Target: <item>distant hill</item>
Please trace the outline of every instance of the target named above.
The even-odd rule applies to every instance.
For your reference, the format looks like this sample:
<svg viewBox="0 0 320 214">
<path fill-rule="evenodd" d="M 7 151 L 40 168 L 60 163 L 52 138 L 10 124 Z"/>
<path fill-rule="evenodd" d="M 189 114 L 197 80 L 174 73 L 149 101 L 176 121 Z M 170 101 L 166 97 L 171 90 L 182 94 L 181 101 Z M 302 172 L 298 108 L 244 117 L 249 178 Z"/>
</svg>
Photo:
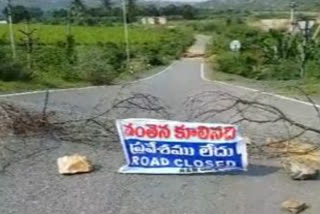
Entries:
<svg viewBox="0 0 320 214">
<path fill-rule="evenodd" d="M 208 1 L 197 4 L 201 7 L 205 8 L 226 9 L 238 9 L 259 10 L 267 10 L 271 9 L 274 10 L 278 10 L 289 9 L 289 7 L 291 0 L 208 0 Z M 316 8 L 320 9 L 320 5 L 319 0 L 295 0 L 297 4 L 299 9 L 303 9 L 307 10 Z"/>
<path fill-rule="evenodd" d="M 188 3 L 204 8 L 227 9 L 237 8 L 244 9 L 254 9 L 258 10 L 265 9 L 283 9 L 287 8 L 291 0 L 212 0 L 204 1 L 196 3 L 190 0 L 183 2 L 183 0 L 137 0 L 141 4 L 155 4 L 159 6 L 162 6 L 170 4 L 175 3 L 175 4 Z M 39 7 L 45 10 L 55 9 L 62 8 L 67 8 L 70 0 L 12 0 L 13 4 L 26 6 L 31 7 Z M 316 5 L 320 10 L 320 4 L 319 0 L 296 0 L 300 8 L 307 9 L 314 9 Z M 86 5 L 90 7 L 95 7 L 101 5 L 101 0 L 82 0 Z M 0 11 L 2 11 L 6 4 L 6 0 L 0 0 Z M 121 3 L 120 0 L 113 0 L 115 5 Z"/>
<path fill-rule="evenodd" d="M 58 9 L 61 8 L 67 8 L 69 4 L 70 0 L 12 0 L 13 5 L 21 5 L 29 7 L 39 7 L 44 10 Z M 155 4 L 159 6 L 163 6 L 174 3 L 175 4 L 179 4 L 184 3 L 180 1 L 182 0 L 177 0 L 177 3 L 173 0 L 138 0 L 137 2 L 140 4 Z M 89 7 L 96 7 L 101 6 L 101 0 L 81 0 Z M 0 0 L 0 14 L 5 7 L 6 5 L 6 0 Z M 118 5 L 122 2 L 119 0 L 113 0 L 113 5 Z M 195 3 L 188 1 L 188 3 L 193 4 Z"/>
<path fill-rule="evenodd" d="M 66 8 L 68 5 L 70 1 L 68 0 L 12 0 L 12 3 L 15 5 L 22 5 L 30 7 L 39 7 L 45 10 L 47 10 L 59 8 Z M 100 0 L 83 0 L 83 2 L 87 5 L 91 6 L 95 6 L 100 4 Z M 1 0 L 0 3 L 0 9 L 2 9 L 4 8 L 6 4 L 4 0 Z"/>
</svg>

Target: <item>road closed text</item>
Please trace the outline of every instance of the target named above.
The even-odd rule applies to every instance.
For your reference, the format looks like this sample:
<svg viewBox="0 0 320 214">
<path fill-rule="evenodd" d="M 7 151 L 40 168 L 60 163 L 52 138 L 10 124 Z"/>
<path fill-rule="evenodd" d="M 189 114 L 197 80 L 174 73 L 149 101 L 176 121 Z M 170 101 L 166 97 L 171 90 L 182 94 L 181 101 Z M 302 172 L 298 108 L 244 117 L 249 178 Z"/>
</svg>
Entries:
<svg viewBox="0 0 320 214">
<path fill-rule="evenodd" d="M 170 160 L 167 158 L 162 157 L 162 158 L 153 157 L 141 156 L 132 156 L 132 161 L 130 164 L 130 166 L 155 167 L 167 167 L 171 166 L 181 168 L 194 168 L 192 167 L 201 168 L 213 168 L 217 169 L 227 167 L 236 167 L 236 162 L 231 160 L 216 160 L 218 161 L 210 160 L 198 160 L 178 159 Z"/>
</svg>

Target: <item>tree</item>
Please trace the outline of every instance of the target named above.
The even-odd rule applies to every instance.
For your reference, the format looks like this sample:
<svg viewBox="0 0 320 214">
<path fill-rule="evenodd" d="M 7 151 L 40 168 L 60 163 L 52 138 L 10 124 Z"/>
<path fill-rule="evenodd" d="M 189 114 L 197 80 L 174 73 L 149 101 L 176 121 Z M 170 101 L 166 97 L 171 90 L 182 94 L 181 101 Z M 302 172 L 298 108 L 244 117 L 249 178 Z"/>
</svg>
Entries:
<svg viewBox="0 0 320 214">
<path fill-rule="evenodd" d="M 77 17 L 77 18 L 82 16 L 84 15 L 86 11 L 86 7 L 85 6 L 81 0 L 73 0 L 71 3 L 71 4 L 70 8 L 72 17 Z"/>
<path fill-rule="evenodd" d="M 163 14 L 167 16 L 179 15 L 179 7 L 175 6 L 177 5 L 171 4 L 167 6 L 166 6 L 161 9 L 162 13 Z"/>
<path fill-rule="evenodd" d="M 54 10 L 52 14 L 54 18 L 64 18 L 68 17 L 68 11 L 65 9 L 61 9 L 57 10 Z"/>
<path fill-rule="evenodd" d="M 103 6 L 106 10 L 111 10 L 112 6 L 112 4 L 111 0 L 101 0 L 101 2 Z"/>
<path fill-rule="evenodd" d="M 29 7 L 31 8 L 27 8 L 27 10 L 29 13 L 31 18 L 38 20 L 39 20 L 43 17 L 44 13 L 42 9 L 37 7 Z"/>
<path fill-rule="evenodd" d="M 34 32 L 35 34 L 36 29 L 34 29 L 30 31 L 30 27 L 27 23 L 24 30 L 20 29 L 20 33 L 22 33 L 24 37 L 23 41 L 25 45 L 25 49 L 27 53 L 27 58 L 28 68 L 31 69 L 32 65 L 32 61 L 31 59 L 34 47 L 35 41 L 34 36 Z"/>
<path fill-rule="evenodd" d="M 155 5 L 151 4 L 152 5 L 149 5 L 143 8 L 143 12 L 142 10 L 143 15 L 150 16 L 158 16 L 160 15 L 160 11 L 159 10 Z"/>
<path fill-rule="evenodd" d="M 72 6 L 75 10 L 84 11 L 86 10 L 86 8 L 82 1 L 83 0 L 73 0 L 71 3 L 71 8 Z"/>
<path fill-rule="evenodd" d="M 17 5 L 11 7 L 13 22 L 14 23 L 18 23 L 23 21 L 27 21 L 28 22 L 33 18 L 38 20 L 42 17 L 44 13 L 41 9 L 36 7 L 32 7 L 28 8 L 21 5 Z M 3 12 L 7 17 L 8 15 L 8 8 L 6 7 Z"/>
<path fill-rule="evenodd" d="M 70 7 L 70 11 L 68 17 L 69 15 L 69 23 L 73 23 L 75 22 L 79 24 L 81 21 L 86 15 L 87 11 L 86 7 L 81 0 L 73 0 L 71 3 Z"/>
<path fill-rule="evenodd" d="M 19 5 L 15 6 L 13 6 L 11 7 L 12 19 L 13 23 L 18 23 L 22 21 L 30 21 L 31 17 L 30 13 L 29 12 L 26 7 Z M 8 8 L 6 7 L 3 12 L 8 18 Z"/>
<path fill-rule="evenodd" d="M 194 19 L 196 13 L 196 9 L 190 5 L 184 5 L 183 7 L 182 5 L 181 11 L 183 18 L 188 19 Z"/>
<path fill-rule="evenodd" d="M 106 9 L 100 7 L 98 8 L 90 8 L 87 10 L 87 14 L 91 17 L 104 17 L 110 14 L 106 14 Z"/>
<path fill-rule="evenodd" d="M 126 0 L 128 1 L 127 4 L 128 9 L 127 12 L 127 18 L 129 23 L 132 22 L 134 22 L 137 14 L 137 9 L 138 9 L 136 4 L 136 0 Z"/>
</svg>

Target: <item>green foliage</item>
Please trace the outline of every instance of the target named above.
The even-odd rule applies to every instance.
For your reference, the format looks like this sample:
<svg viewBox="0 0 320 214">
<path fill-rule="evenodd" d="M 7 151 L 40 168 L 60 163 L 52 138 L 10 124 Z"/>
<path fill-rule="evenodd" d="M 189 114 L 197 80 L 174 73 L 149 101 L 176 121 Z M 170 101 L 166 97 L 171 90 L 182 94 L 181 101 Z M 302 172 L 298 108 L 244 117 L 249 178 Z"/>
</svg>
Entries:
<svg viewBox="0 0 320 214">
<path fill-rule="evenodd" d="M 76 62 L 77 58 L 75 48 L 76 44 L 75 39 L 73 35 L 67 35 L 66 40 L 66 56 L 69 63 L 70 64 L 74 64 Z"/>
<path fill-rule="evenodd" d="M 124 68 L 124 64 L 126 59 L 126 55 L 124 51 L 125 49 L 125 45 L 123 44 L 118 44 L 109 42 L 109 43 L 104 44 L 102 47 L 103 53 L 103 57 L 106 63 L 111 65 L 115 68 L 114 69 L 118 71 Z"/>
<path fill-rule="evenodd" d="M 22 64 L 15 61 L 12 61 L 8 56 L 4 49 L 0 49 L 0 80 L 5 81 L 19 80 L 20 81 L 28 81 L 32 79 L 32 75 L 31 71 L 24 67 Z M 0 43 L 1 45 L 1 41 Z"/>
<path fill-rule="evenodd" d="M 190 5 L 184 5 L 181 10 L 181 15 L 182 15 L 184 19 L 193 19 L 195 18 L 196 10 L 195 8 Z"/>
<path fill-rule="evenodd" d="M 32 79 L 31 72 L 25 67 L 19 63 L 15 62 L 3 62 L 1 63 L 0 64 L 0 79 L 3 81 L 11 81 L 15 80 L 24 81 L 28 81 Z"/>
<path fill-rule="evenodd" d="M 211 50 L 211 54 L 216 54 L 216 61 L 219 65 L 221 71 L 259 80 L 269 79 L 278 80 L 292 80 L 301 78 L 302 74 L 306 73 L 305 78 L 318 78 L 319 62 L 320 51 L 316 43 L 311 41 L 304 43 L 304 38 L 298 34 L 293 36 L 285 32 L 276 31 L 264 32 L 258 30 L 245 24 L 240 24 L 233 20 L 228 20 L 224 23 L 222 20 L 203 24 L 205 30 L 214 29 L 214 35 Z M 242 44 L 241 52 L 237 53 L 233 53 L 229 48 L 230 42 L 235 39 L 240 40 Z"/>
<path fill-rule="evenodd" d="M 68 62 L 67 59 L 65 49 L 61 47 L 51 46 L 40 46 L 35 49 L 33 55 L 33 68 L 36 72 L 37 75 L 39 72 L 46 73 L 53 73 L 57 74 L 63 72 Z"/>
<path fill-rule="evenodd" d="M 127 9 L 127 21 L 130 23 L 136 21 L 136 17 L 138 14 L 138 9 L 136 0 L 124 0 L 126 1 Z"/>
<path fill-rule="evenodd" d="M 13 23 L 18 23 L 24 21 L 31 21 L 32 19 L 39 20 L 43 17 L 44 13 L 40 8 L 34 7 L 26 7 L 21 5 L 17 5 L 11 7 Z M 7 17 L 8 15 L 8 8 L 6 7 L 3 12 Z"/>
<path fill-rule="evenodd" d="M 31 53 L 32 57 L 31 67 L 32 73 L 26 68 L 28 64 L 27 51 L 20 39 L 17 45 L 17 49 L 19 64 L 11 61 L 8 42 L 0 42 L 0 81 L 10 81 L 14 86 L 13 82 L 30 80 L 34 84 L 41 85 L 44 87 L 58 87 L 79 82 L 92 85 L 111 84 L 113 80 L 122 74 L 133 72 L 143 72 L 152 67 L 152 66 L 163 65 L 180 56 L 183 51 L 190 45 L 193 40 L 193 36 L 190 31 L 183 29 L 169 29 L 157 27 L 152 28 L 130 27 L 130 47 L 131 59 L 128 65 L 123 35 L 123 29 L 119 27 L 72 27 L 72 35 L 66 36 L 65 32 L 57 36 L 57 32 L 62 31 L 62 26 L 65 31 L 66 26 L 32 25 L 33 27 L 38 26 L 36 33 L 37 41 L 39 41 Z M 22 27 L 22 25 L 15 25 L 15 27 Z M 21 36 L 17 30 L 17 37 Z"/>
<path fill-rule="evenodd" d="M 124 42 L 123 26 L 110 27 L 100 26 L 95 26 L 91 27 L 87 26 L 72 26 L 71 31 L 77 45 L 81 44 L 82 45 L 95 45 L 98 43 L 106 43 L 111 42 L 119 44 Z M 36 29 L 36 36 L 40 44 L 49 45 L 55 45 L 59 42 L 65 42 L 67 34 L 65 25 L 53 25 L 35 24 L 31 24 L 29 29 Z M 141 44 L 147 42 L 157 42 L 158 39 L 168 35 L 168 32 L 171 36 L 172 31 L 164 28 L 158 28 L 136 27 L 134 26 L 129 28 L 130 43 L 136 43 Z M 24 29 L 25 25 L 23 24 L 14 25 L 14 30 L 18 40 L 22 40 L 23 36 L 19 31 L 20 29 Z M 8 35 L 8 27 L 5 25 L 0 25 L 0 36 L 4 35 Z M 9 43 L 8 39 L 6 43 Z"/>
</svg>

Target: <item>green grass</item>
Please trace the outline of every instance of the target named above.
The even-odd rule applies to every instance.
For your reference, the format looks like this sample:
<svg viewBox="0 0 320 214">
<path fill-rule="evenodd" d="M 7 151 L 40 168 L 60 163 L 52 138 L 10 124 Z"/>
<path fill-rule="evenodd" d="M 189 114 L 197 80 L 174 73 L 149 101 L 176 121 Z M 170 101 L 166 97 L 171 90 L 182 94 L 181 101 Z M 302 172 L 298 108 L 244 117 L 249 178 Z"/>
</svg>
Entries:
<svg viewBox="0 0 320 214">
<path fill-rule="evenodd" d="M 68 82 L 58 78 L 52 77 L 54 78 L 49 79 L 46 81 L 35 80 L 27 82 L 15 81 L 8 82 L 0 81 L 0 93 L 15 92 L 31 91 L 35 90 L 56 89 L 73 88 L 90 86 L 93 85 L 87 82 Z"/>
<path fill-rule="evenodd" d="M 33 24 L 28 27 L 31 30 L 35 29 L 34 37 L 36 44 L 31 55 L 31 68 L 26 69 L 28 64 L 27 57 L 27 51 L 24 44 L 26 39 L 20 31 L 25 29 L 25 24 L 15 24 L 14 28 L 17 46 L 17 57 L 13 64 L 11 56 L 8 35 L 8 25 L 0 25 L 0 59 L 3 64 L 17 73 L 15 77 L 11 77 L 10 81 L 0 81 L 0 92 L 17 91 L 54 88 L 66 88 L 93 85 L 121 83 L 151 75 L 158 72 L 152 68 L 164 66 L 172 60 L 179 58 L 181 55 L 193 41 L 193 35 L 191 30 L 185 27 L 168 28 L 160 26 L 148 27 L 140 25 L 129 25 L 129 35 L 131 55 L 130 63 L 127 66 L 124 43 L 124 31 L 123 27 L 119 26 L 106 27 L 102 26 L 72 26 L 72 32 L 75 42 L 72 49 L 73 62 L 69 62 L 70 53 L 66 41 L 67 26 L 63 25 L 55 25 Z M 19 79 L 22 72 L 31 73 L 31 78 L 27 81 Z M 5 66 L 1 72 L 8 70 Z M 135 74 L 132 75 L 129 70 Z"/>
<path fill-rule="evenodd" d="M 308 95 L 312 97 L 318 95 L 320 91 L 320 82 L 315 80 L 289 80 L 285 81 L 277 80 L 257 80 L 246 78 L 242 76 L 234 74 L 225 73 L 217 70 L 217 67 L 214 66 L 214 71 L 209 71 L 206 75 L 209 79 L 226 82 L 233 84 L 251 88 L 256 89 L 262 91 L 272 92 L 283 95 L 288 96 L 303 96 L 301 90 Z"/>
<path fill-rule="evenodd" d="M 96 44 L 99 42 L 106 43 L 104 42 L 124 43 L 124 32 L 123 27 L 119 27 L 83 26 L 73 26 L 71 29 L 72 34 L 75 36 L 75 39 L 78 44 Z M 30 29 L 35 29 L 35 38 L 37 38 L 40 43 L 49 44 L 55 44 L 61 41 L 65 41 L 66 36 L 67 32 L 67 27 L 64 25 L 53 25 L 35 24 L 30 25 Z M 160 37 L 164 37 L 169 33 L 168 29 L 157 27 L 151 28 L 149 27 L 133 26 L 129 28 L 129 35 L 131 43 L 139 43 L 152 42 L 157 41 Z M 15 35 L 18 40 L 23 40 L 23 35 L 19 30 L 25 30 L 26 25 L 22 24 L 15 24 L 14 29 Z M 8 25 L 0 25 L 0 38 L 7 40 L 8 34 Z"/>
</svg>

